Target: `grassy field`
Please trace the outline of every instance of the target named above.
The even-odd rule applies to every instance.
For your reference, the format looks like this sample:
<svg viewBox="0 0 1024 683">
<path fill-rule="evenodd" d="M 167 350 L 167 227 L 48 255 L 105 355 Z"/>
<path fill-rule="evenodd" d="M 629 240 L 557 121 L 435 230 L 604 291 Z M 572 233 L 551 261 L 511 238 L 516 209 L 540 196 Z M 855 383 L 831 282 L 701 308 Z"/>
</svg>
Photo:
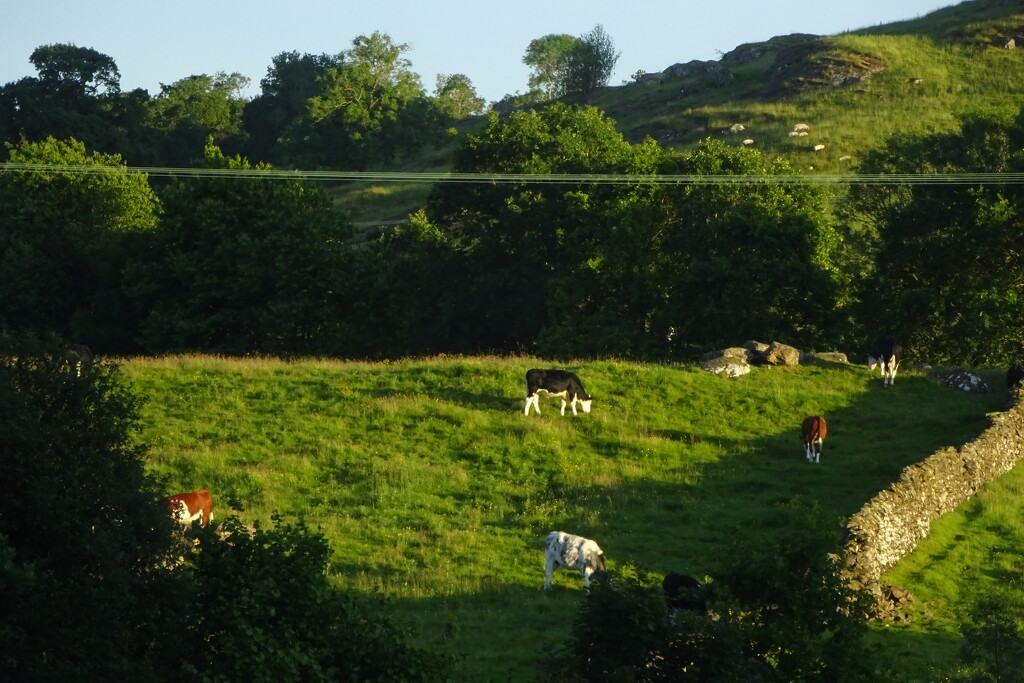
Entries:
<svg viewBox="0 0 1024 683">
<path fill-rule="evenodd" d="M 1016 615 L 1019 624 L 1024 614 L 1024 465 L 1018 464 L 1013 470 L 981 490 L 979 494 L 933 524 L 930 535 L 906 558 L 883 577 L 883 581 L 909 588 L 916 599 L 908 612 L 913 620 L 904 627 L 877 627 L 879 640 L 898 656 L 903 680 L 938 681 L 933 673 L 955 661 L 960 644 L 960 624 L 970 623 L 970 610 L 983 598 L 997 598 L 1009 615 Z"/>
<path fill-rule="evenodd" d="M 560 417 L 558 400 L 543 402 L 541 416 L 522 415 L 525 370 L 548 363 L 534 358 L 442 358 L 381 363 L 172 357 L 123 360 L 123 374 L 146 400 L 140 438 L 150 445 L 151 470 L 167 478 L 168 492 L 210 488 L 222 518 L 231 500 L 242 520 L 268 522 L 273 511 L 304 520 L 328 536 L 334 551 L 333 577 L 340 587 L 389 596 L 396 620 L 413 628 L 422 640 L 458 653 L 460 680 L 529 680 L 541 655 L 566 638 L 581 595 L 581 577 L 560 572 L 551 591 L 543 593 L 543 535 L 556 528 L 598 539 L 612 567 L 629 560 L 659 574 L 674 570 L 710 576 L 737 536 L 757 534 L 770 543 L 778 506 L 794 499 L 813 502 L 838 520 L 851 514 L 907 466 L 943 446 L 967 442 L 986 427 L 985 413 L 1000 408 L 1003 396 L 954 393 L 925 374 L 902 373 L 894 389 L 883 389 L 878 376 L 859 366 L 763 368 L 734 381 L 692 368 L 605 360 L 572 364 L 595 399 L 592 414 Z M 815 412 L 828 418 L 830 429 L 820 466 L 806 463 L 798 435 L 800 419 Z"/>
</svg>

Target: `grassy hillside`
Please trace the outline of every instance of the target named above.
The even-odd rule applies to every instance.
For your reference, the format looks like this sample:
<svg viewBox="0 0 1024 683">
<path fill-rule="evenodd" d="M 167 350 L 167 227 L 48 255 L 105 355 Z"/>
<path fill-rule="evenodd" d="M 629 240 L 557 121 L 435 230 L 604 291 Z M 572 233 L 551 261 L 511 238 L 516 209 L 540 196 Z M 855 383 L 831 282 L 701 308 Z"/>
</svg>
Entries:
<svg viewBox="0 0 1024 683">
<path fill-rule="evenodd" d="M 666 148 L 689 148 L 708 137 L 719 137 L 739 146 L 748 138 L 758 150 L 788 159 L 798 171 L 814 174 L 854 173 L 858 159 L 896 133 L 919 134 L 954 129 L 957 114 L 977 110 L 1015 112 L 1022 107 L 1017 85 L 1024 66 L 1024 5 L 1000 0 L 973 0 L 946 8 L 920 18 L 832 36 L 765 36 L 764 42 L 737 46 L 714 62 L 691 63 L 683 74 L 669 75 L 669 64 L 663 77 L 602 89 L 591 102 L 615 120 L 628 140 L 637 142 L 649 136 Z M 339 202 L 352 210 L 355 222 L 401 219 L 424 204 L 430 185 L 359 183 L 339 192 Z M 404 162 L 401 170 L 437 170 L 448 168 L 450 147 Z M 479 121 L 462 121 L 451 145 L 479 127 Z M 808 124 L 808 136 L 790 136 L 795 124 Z M 1017 50 L 1003 47 L 1010 37 L 1016 37 Z M 735 123 L 745 127 L 739 134 L 726 132 Z"/>
<path fill-rule="evenodd" d="M 274 511 L 304 519 L 327 535 L 334 550 L 334 578 L 340 586 L 390 596 L 398 619 L 416 629 L 423 639 L 459 653 L 461 680 L 528 680 L 542 654 L 565 639 L 581 595 L 581 577 L 560 573 L 551 592 L 543 592 L 542 538 L 555 528 L 598 539 L 613 567 L 629 560 L 659 574 L 672 569 L 711 576 L 737 536 L 755 534 L 770 543 L 779 506 L 795 499 L 816 503 L 838 522 L 898 475 L 901 468 L 944 446 L 964 443 L 986 427 L 985 413 L 998 408 L 1003 396 L 954 393 L 930 377 L 911 372 L 901 376 L 894 389 L 883 389 L 877 376 L 856 365 L 761 369 L 733 381 L 691 368 L 605 360 L 572 365 L 595 398 L 591 415 L 560 417 L 557 400 L 542 403 L 542 416 L 523 416 L 523 375 L 528 368 L 546 364 L 536 358 L 447 358 L 373 364 L 314 361 L 237 360 L 201 357 L 126 360 L 123 372 L 146 402 L 141 438 L 151 445 L 151 469 L 167 478 L 168 492 L 207 487 L 215 493 L 218 518 L 232 500 L 243 520 L 266 522 Z M 831 426 L 820 466 L 805 462 L 798 434 L 800 419 L 815 412 L 826 416 Z"/>
</svg>

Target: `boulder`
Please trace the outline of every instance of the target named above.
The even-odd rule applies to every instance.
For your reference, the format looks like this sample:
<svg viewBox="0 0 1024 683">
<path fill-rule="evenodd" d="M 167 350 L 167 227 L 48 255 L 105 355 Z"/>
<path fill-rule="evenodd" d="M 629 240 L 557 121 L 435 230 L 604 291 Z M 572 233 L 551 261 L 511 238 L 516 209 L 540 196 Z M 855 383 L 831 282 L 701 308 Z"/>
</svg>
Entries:
<svg viewBox="0 0 1024 683">
<path fill-rule="evenodd" d="M 749 365 L 724 357 L 717 357 L 706 360 L 702 360 L 699 365 L 704 371 L 716 374 L 723 374 L 728 377 L 738 377 L 750 373 L 751 370 Z"/>
<path fill-rule="evenodd" d="M 787 366 L 798 365 L 800 361 L 801 352 L 794 347 L 777 342 L 772 342 L 763 354 L 763 363 L 771 365 L 785 365 Z"/>
<path fill-rule="evenodd" d="M 956 370 L 945 375 L 943 381 L 948 388 L 965 392 L 988 393 L 991 389 L 990 385 L 983 379 L 977 375 L 967 370 Z"/>
</svg>

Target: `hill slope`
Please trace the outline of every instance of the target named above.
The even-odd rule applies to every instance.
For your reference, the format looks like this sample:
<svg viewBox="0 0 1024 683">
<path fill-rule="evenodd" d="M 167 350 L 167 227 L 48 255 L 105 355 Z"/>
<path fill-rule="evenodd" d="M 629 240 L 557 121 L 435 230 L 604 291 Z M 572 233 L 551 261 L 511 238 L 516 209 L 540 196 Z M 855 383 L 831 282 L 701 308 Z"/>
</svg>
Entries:
<svg viewBox="0 0 1024 683">
<path fill-rule="evenodd" d="M 883 389 L 877 376 L 858 366 L 763 368 L 735 381 L 691 368 L 609 361 L 572 365 L 595 398 L 592 414 L 560 417 L 557 401 L 544 401 L 541 416 L 523 416 L 523 375 L 538 359 L 467 358 L 368 363 L 197 358 L 135 359 L 124 364 L 124 373 L 146 399 L 142 439 L 151 445 L 151 469 L 168 478 L 168 492 L 207 488 L 215 493 L 215 517 L 224 519 L 233 500 L 243 520 L 267 522 L 275 510 L 321 529 L 334 549 L 335 580 L 341 587 L 389 595 L 399 620 L 417 628 L 426 640 L 463 656 L 459 680 L 529 680 L 540 655 L 566 638 L 580 598 L 580 577 L 561 572 L 552 591 L 542 594 L 544 534 L 556 528 L 597 539 L 614 567 L 628 560 L 660 574 L 674 569 L 712 577 L 739 534 L 772 540 L 781 507 L 796 499 L 815 505 L 836 522 L 838 548 L 842 521 L 896 477 L 901 468 L 944 446 L 965 443 L 986 427 L 985 412 L 999 408 L 1001 396 L 953 393 L 932 378 L 909 372 L 891 389 Z M 799 423 L 806 414 L 825 414 L 831 427 L 820 466 L 805 462 L 799 437 Z"/>
<path fill-rule="evenodd" d="M 788 159 L 798 171 L 819 174 L 854 173 L 858 159 L 896 133 L 915 134 L 955 129 L 957 115 L 974 109 L 1016 113 L 1021 106 L 1017 85 L 1024 69 L 1024 11 L 1021 0 L 971 0 L 916 19 L 832 36 L 797 34 L 767 38 L 764 42 L 740 45 L 717 60 L 671 65 L 659 74 L 646 74 L 632 84 L 604 88 L 590 102 L 614 119 L 626 138 L 636 143 L 649 136 L 666 148 L 689 148 L 708 137 L 719 137 L 739 146 L 751 139 L 755 148 Z M 339 203 L 351 210 L 355 222 L 371 224 L 403 218 L 423 205 L 430 188 L 428 184 L 355 183 L 338 192 Z M 404 162 L 401 170 L 443 170 L 449 166 L 449 150 L 442 149 Z M 460 122 L 453 144 L 480 127 L 479 118 Z M 806 135 L 790 135 L 798 124 L 806 124 Z"/>
</svg>

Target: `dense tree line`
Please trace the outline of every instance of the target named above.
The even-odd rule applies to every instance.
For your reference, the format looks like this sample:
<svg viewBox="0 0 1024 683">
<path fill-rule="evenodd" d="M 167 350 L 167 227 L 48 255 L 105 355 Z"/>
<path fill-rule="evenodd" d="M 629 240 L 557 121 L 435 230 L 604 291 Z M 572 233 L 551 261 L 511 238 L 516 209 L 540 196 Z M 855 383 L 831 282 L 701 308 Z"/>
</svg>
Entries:
<svg viewBox="0 0 1024 683">
<path fill-rule="evenodd" d="M 58 166 L 44 174 L 12 166 L 0 172 L 0 329 L 58 334 L 110 353 L 196 351 L 382 357 L 429 353 L 530 352 L 553 356 L 621 355 L 684 359 L 750 338 L 782 340 L 809 348 L 861 349 L 881 329 L 903 337 L 909 352 L 943 363 L 1006 363 L 1019 358 L 1021 338 L 1012 322 L 1020 309 L 1019 193 L 1016 184 L 856 184 L 842 194 L 818 184 L 793 182 L 794 170 L 783 160 L 711 139 L 682 153 L 661 148 L 651 140 L 631 144 L 597 108 L 553 102 L 500 114 L 493 110 L 453 153 L 453 171 L 514 177 L 500 182 L 440 183 L 423 209 L 391 231 L 356 241 L 353 226 L 317 184 L 281 174 L 289 166 L 313 167 L 343 160 L 349 169 L 379 164 L 434 140 L 452 117 L 479 111 L 481 103 L 461 74 L 439 75 L 436 96 L 426 96 L 400 45 L 377 32 L 335 55 L 278 54 L 254 99 L 241 101 L 239 75 L 192 76 L 162 88 L 157 97 L 119 92 L 117 67 L 109 57 L 74 46 L 47 46 L 32 55 L 39 75 L 0 88 L 0 130 L 10 163 Z M 861 168 L 868 173 L 966 173 L 1019 171 L 1024 120 L 973 115 L 956 132 L 894 139 L 866 156 Z M 613 59 L 609 38 L 598 27 L 585 37 L 547 36 L 531 44 L 527 57 L 537 87 L 567 78 L 563 70 L 582 49 Z M 131 159 L 157 159 L 205 171 L 198 175 L 148 179 L 125 168 Z M 524 180 L 530 174 L 567 175 L 561 182 Z M 551 94 L 568 92 L 565 79 Z"/>
</svg>

